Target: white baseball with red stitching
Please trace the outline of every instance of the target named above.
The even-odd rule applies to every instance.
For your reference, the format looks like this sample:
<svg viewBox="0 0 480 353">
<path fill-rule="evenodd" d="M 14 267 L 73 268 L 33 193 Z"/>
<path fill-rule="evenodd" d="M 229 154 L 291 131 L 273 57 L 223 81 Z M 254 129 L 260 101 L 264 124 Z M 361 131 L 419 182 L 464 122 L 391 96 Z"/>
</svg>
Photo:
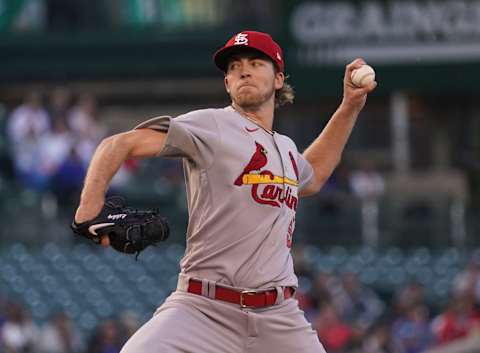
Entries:
<svg viewBox="0 0 480 353">
<path fill-rule="evenodd" d="M 353 70 L 351 75 L 351 79 L 353 84 L 358 87 L 363 87 L 367 86 L 372 82 L 375 80 L 375 73 L 374 69 L 370 66 L 365 64 L 366 65 L 363 65 L 358 69 Z"/>
</svg>

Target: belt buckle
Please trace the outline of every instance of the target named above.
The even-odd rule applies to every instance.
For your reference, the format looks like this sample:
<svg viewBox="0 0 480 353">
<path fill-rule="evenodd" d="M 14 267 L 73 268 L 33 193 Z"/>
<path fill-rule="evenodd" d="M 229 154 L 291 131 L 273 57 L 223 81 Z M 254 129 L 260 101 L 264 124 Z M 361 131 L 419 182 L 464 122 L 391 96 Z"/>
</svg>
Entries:
<svg viewBox="0 0 480 353">
<path fill-rule="evenodd" d="M 243 308 L 252 308 L 255 306 L 251 306 L 244 304 L 244 295 L 248 295 L 252 296 L 257 294 L 259 292 L 252 290 L 245 290 L 240 292 L 240 307 Z"/>
</svg>

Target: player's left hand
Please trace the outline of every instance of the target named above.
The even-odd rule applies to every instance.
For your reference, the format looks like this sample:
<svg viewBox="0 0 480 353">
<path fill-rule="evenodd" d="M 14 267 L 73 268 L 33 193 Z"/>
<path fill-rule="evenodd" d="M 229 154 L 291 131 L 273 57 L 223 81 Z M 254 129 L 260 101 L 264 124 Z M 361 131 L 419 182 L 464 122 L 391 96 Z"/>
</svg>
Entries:
<svg viewBox="0 0 480 353">
<path fill-rule="evenodd" d="M 71 226 L 75 234 L 82 236 L 97 243 L 105 246 L 110 245 L 117 251 L 125 253 L 136 253 L 137 255 L 147 247 L 167 239 L 169 235 L 169 228 L 167 220 L 159 215 L 158 211 L 150 210 L 135 210 L 127 207 L 123 198 L 117 197 L 109 197 L 105 202 L 102 208 L 96 217 L 90 220 L 79 223 L 76 221 L 82 219 L 81 212 L 77 212 L 76 218 Z"/>
<path fill-rule="evenodd" d="M 377 85 L 376 81 L 371 82 L 370 84 L 364 87 L 358 87 L 354 85 L 351 78 L 353 70 L 358 69 L 363 65 L 368 64 L 361 58 L 357 58 L 349 64 L 346 67 L 344 78 L 344 92 L 342 104 L 346 107 L 355 111 L 359 111 L 362 110 L 366 102 L 367 94 L 371 92 L 375 89 Z"/>
</svg>

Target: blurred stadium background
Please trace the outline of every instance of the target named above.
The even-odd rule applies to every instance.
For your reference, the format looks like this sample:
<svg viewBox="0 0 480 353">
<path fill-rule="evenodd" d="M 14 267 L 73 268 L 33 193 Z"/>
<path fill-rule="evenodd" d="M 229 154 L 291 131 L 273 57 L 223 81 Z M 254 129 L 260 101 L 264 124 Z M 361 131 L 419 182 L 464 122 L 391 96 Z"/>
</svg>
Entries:
<svg viewBox="0 0 480 353">
<path fill-rule="evenodd" d="M 178 260 L 182 257 L 187 216 L 181 165 L 167 160 L 128 161 L 116 177 L 111 190 L 138 207 L 158 207 L 172 222 L 173 235 L 167 243 L 142 253 L 138 260 L 99 248 L 73 237 L 69 228 L 88 160 L 102 137 L 133 127 L 137 123 L 155 115 L 175 115 L 195 109 L 229 105 L 220 74 L 213 66 L 210 55 L 234 33 L 244 29 L 268 30 L 285 50 L 288 75 L 297 93 L 296 104 L 278 111 L 274 129 L 292 136 L 302 150 L 321 130 L 340 101 L 344 64 L 361 55 L 376 68 L 379 87 L 369 99 L 345 152 L 343 160 L 320 194 L 300 202 L 293 252 L 300 281 L 299 302 L 329 352 L 480 352 L 480 105 L 478 87 L 480 80 L 480 0 L 433 1 L 153 0 L 0 0 L 0 353 L 115 352 L 176 286 Z"/>
</svg>

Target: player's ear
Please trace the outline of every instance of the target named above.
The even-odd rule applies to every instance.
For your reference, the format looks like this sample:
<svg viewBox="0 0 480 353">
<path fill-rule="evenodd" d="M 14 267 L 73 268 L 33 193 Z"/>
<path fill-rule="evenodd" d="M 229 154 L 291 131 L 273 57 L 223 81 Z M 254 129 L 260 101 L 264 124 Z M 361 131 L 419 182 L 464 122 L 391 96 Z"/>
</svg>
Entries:
<svg viewBox="0 0 480 353">
<path fill-rule="evenodd" d="M 275 80 L 274 85 L 275 83 L 275 90 L 280 89 L 283 87 L 285 79 L 285 76 L 283 72 L 279 71 L 278 70 L 275 74 Z"/>
<path fill-rule="evenodd" d="M 229 84 L 227 76 L 224 77 L 224 82 L 227 93 L 230 93 Z"/>
</svg>

